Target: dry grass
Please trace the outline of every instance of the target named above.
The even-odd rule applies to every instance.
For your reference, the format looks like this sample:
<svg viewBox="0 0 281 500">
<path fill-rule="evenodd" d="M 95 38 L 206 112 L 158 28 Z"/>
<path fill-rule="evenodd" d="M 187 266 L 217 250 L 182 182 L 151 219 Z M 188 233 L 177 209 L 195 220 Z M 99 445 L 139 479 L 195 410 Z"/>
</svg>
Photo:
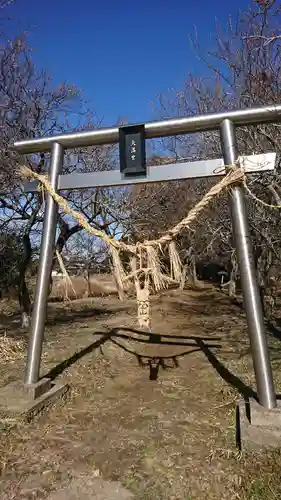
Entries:
<svg viewBox="0 0 281 500">
<path fill-rule="evenodd" d="M 7 335 L 5 332 L 3 335 L 0 335 L 0 362 L 3 363 L 7 362 L 14 363 L 25 358 L 26 354 L 26 342 L 22 339 L 16 339 Z"/>
<path fill-rule="evenodd" d="M 97 470 L 104 479 L 120 482 L 134 494 L 136 500 L 238 500 L 275 500 L 280 497 L 280 453 L 254 454 L 238 454 L 234 444 L 234 409 L 236 403 L 254 382 L 243 311 L 238 307 L 230 304 L 228 299 L 211 289 L 187 291 L 183 293 L 167 292 L 152 300 L 152 328 L 156 335 L 149 337 L 136 332 L 135 300 L 120 304 L 114 296 L 77 301 L 67 306 L 63 304 L 50 304 L 42 371 L 70 382 L 73 391 L 64 406 L 54 408 L 34 423 L 21 425 L 16 432 L 1 436 L 0 447 L 2 470 L 0 485 L 0 498 L 4 500 L 42 498 L 79 475 L 85 480 Z M 279 341 L 270 338 L 277 388 L 280 393 L 280 354 Z M 148 356 L 156 356 L 162 359 L 157 382 L 149 379 Z M 22 365 L 8 364 L 0 373 L 2 380 L 19 376 Z M 140 355 L 144 364 L 138 364 Z M 176 356 L 177 364 L 172 363 Z"/>
<path fill-rule="evenodd" d="M 71 276 L 71 285 L 68 281 L 67 284 L 63 278 L 54 278 L 52 290 L 51 294 L 51 298 L 54 298 L 62 300 L 67 296 L 69 299 L 73 300 L 85 297 L 95 297 L 102 296 L 113 295 L 117 294 L 117 290 L 113 278 L 109 275 L 93 275 L 90 277 L 89 284 L 82 276 Z"/>
</svg>

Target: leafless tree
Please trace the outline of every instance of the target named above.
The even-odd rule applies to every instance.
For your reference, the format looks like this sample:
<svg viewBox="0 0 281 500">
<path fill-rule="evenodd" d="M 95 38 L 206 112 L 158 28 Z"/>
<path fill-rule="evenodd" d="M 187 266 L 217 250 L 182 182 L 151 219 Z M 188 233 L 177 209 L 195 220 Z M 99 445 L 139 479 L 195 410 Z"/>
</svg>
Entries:
<svg viewBox="0 0 281 500">
<path fill-rule="evenodd" d="M 17 174 L 18 164 L 25 163 L 33 170 L 39 173 L 47 173 L 50 158 L 48 154 L 34 155 L 20 157 L 13 152 L 11 145 L 16 140 L 33 137 L 49 135 L 72 129 L 69 122 L 69 115 L 76 115 L 76 130 L 101 126 L 94 114 L 86 108 L 80 92 L 73 86 L 63 83 L 57 87 L 53 86 L 51 79 L 46 72 L 37 72 L 32 60 L 26 36 L 24 35 L 0 46 L 0 161 L 1 165 L 0 176 L 1 187 L 0 200 L 0 228 L 10 232 L 15 232 L 19 235 L 22 247 L 22 257 L 18 270 L 18 288 L 20 308 L 26 323 L 30 314 L 32 303 L 26 280 L 26 274 L 34 253 L 34 249 L 38 249 L 41 236 L 44 208 L 44 198 L 41 192 L 28 194 L 23 191 L 22 184 Z M 121 214 L 123 204 L 122 193 L 115 197 L 110 190 L 89 190 L 82 194 L 75 191 L 63 193 L 73 207 L 79 209 L 95 226 L 109 231 L 113 224 L 118 225 L 117 205 L 121 207 L 118 214 Z M 70 173 L 75 170 L 87 171 L 111 168 L 115 161 L 113 148 L 105 147 L 82 150 L 75 150 L 66 155 L 64 165 L 64 173 Z M 60 212 L 58 224 L 59 231 L 56 245 L 59 252 L 63 251 L 68 240 L 81 230 L 77 223 Z"/>
<path fill-rule="evenodd" d="M 210 51 L 199 44 L 200 35 L 193 37 L 192 42 L 194 48 L 208 70 L 205 78 L 189 73 L 183 88 L 159 96 L 155 108 L 158 117 L 162 118 L 206 113 L 272 103 L 280 103 L 281 87 L 281 45 L 279 41 L 281 21 L 280 3 L 273 0 L 259 0 L 248 12 L 240 14 L 234 23 L 231 18 L 226 29 L 217 28 L 214 38 L 214 49 Z M 132 211 L 137 222 L 139 231 L 145 231 L 145 234 L 161 232 L 175 220 L 184 216 L 192 204 L 203 195 L 214 180 L 200 180 L 145 187 L 139 193 L 135 205 L 132 200 Z M 261 290 L 264 296 L 273 295 L 271 290 L 272 276 L 280 265 L 280 246 L 281 236 L 278 210 L 271 210 L 254 202 L 250 197 L 248 203 L 250 222 Z M 233 277 L 237 277 L 237 267 L 231 234 L 230 221 L 226 199 L 219 198 L 197 223 L 195 233 L 189 233 L 186 238 L 181 239 L 184 246 L 193 248 L 197 258 L 203 256 L 225 258 L 231 263 Z M 219 132 L 208 132 L 203 134 L 197 134 L 165 139 L 163 143 L 163 150 L 169 151 L 176 162 L 181 158 L 198 159 L 221 157 Z M 280 154 L 280 124 L 254 126 L 236 130 L 240 154 L 255 154 L 267 151 L 274 151 Z M 269 204 L 280 204 L 280 170 L 279 162 L 275 173 L 268 175 L 252 175 L 248 180 L 250 188 L 261 198 Z"/>
</svg>

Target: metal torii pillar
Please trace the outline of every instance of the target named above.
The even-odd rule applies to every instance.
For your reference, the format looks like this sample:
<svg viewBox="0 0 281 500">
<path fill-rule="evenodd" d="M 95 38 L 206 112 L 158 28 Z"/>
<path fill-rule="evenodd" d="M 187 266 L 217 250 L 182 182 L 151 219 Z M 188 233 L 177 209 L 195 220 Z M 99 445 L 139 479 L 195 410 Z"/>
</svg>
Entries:
<svg viewBox="0 0 281 500">
<path fill-rule="evenodd" d="M 230 206 L 234 240 L 237 251 L 241 274 L 245 308 L 257 386 L 259 404 L 271 410 L 276 407 L 276 398 L 266 337 L 265 328 L 255 271 L 253 251 L 250 239 L 244 193 L 242 187 L 238 186 L 233 188 L 230 197 Z M 172 119 L 147 123 L 145 125 L 145 138 L 152 138 L 207 131 L 220 129 L 222 146 L 225 164 L 233 163 L 237 158 L 234 126 L 243 126 L 281 121 L 281 105 L 271 105 L 263 107 Z M 27 386 L 34 384 L 39 381 L 40 363 L 44 331 L 49 283 L 55 240 L 55 228 L 58 210 L 55 204 L 48 195 L 44 220 L 39 269 L 36 287 L 35 298 L 29 342 L 25 382 Z M 59 176 L 62 166 L 64 149 L 116 143 L 119 141 L 119 128 L 109 128 L 19 141 L 14 144 L 15 150 L 22 154 L 51 151 L 52 156 L 49 174 L 50 181 L 54 187 L 59 189 L 67 183 L 66 176 Z M 124 179 L 114 185 L 127 184 L 131 182 Z M 171 175 L 167 175 L 158 180 L 171 180 Z M 191 177 L 188 173 L 179 178 Z M 146 183 L 146 178 L 141 180 Z"/>
<path fill-rule="evenodd" d="M 238 185 L 230 189 L 229 200 L 230 211 L 232 223 L 233 236 L 236 248 L 240 272 L 247 323 L 257 387 L 259 401 L 262 406 L 271 409 L 276 407 L 276 398 L 265 330 L 263 311 L 256 273 L 253 250 L 248 220 L 245 196 L 243 186 Z M 226 165 L 235 163 L 238 158 L 238 154 L 234 123 L 227 119 L 222 122 L 220 127 L 221 141 L 224 159 Z"/>
</svg>

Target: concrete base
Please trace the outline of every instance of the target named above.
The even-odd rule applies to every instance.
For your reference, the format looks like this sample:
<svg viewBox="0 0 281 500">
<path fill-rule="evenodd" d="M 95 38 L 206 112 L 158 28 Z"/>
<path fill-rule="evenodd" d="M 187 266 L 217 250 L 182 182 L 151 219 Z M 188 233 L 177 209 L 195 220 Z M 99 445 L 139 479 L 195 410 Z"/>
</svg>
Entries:
<svg viewBox="0 0 281 500">
<path fill-rule="evenodd" d="M 252 398 L 248 403 L 244 401 L 239 403 L 236 409 L 236 441 L 237 445 L 241 450 L 246 449 L 251 449 L 274 448 L 281 447 L 281 401 L 277 401 L 277 408 L 272 410 L 268 410 L 261 406 Z"/>
<path fill-rule="evenodd" d="M 30 421 L 35 415 L 40 413 L 52 404 L 58 399 L 62 398 L 67 393 L 69 386 L 65 384 L 53 384 L 50 379 L 41 379 L 38 383 L 27 386 L 21 381 L 16 381 L 9 384 L 0 389 L 0 412 L 2 418 L 20 417 Z"/>
</svg>

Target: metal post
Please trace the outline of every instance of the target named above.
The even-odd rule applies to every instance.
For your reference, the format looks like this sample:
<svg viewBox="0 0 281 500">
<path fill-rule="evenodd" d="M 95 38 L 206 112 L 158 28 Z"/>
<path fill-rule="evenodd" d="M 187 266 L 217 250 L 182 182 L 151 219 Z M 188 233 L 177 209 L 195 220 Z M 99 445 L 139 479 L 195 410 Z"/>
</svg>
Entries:
<svg viewBox="0 0 281 500">
<path fill-rule="evenodd" d="M 35 298 L 32 315 L 31 328 L 29 340 L 25 380 L 25 384 L 29 385 L 35 383 L 39 380 L 40 372 L 40 366 L 44 333 L 50 278 L 54 250 L 57 220 L 58 208 L 51 195 L 46 194 L 46 204 L 43 227 L 38 274 L 36 285 Z M 59 143 L 53 143 L 51 151 L 51 158 L 49 176 L 50 183 L 56 190 L 58 182 L 58 178 L 62 168 L 63 163 L 64 149 Z"/>
<path fill-rule="evenodd" d="M 276 407 L 276 397 L 265 330 L 263 314 L 259 290 L 257 282 L 253 251 L 249 227 L 245 196 L 243 186 L 239 185 L 231 188 L 229 199 L 230 210 L 232 222 L 233 233 L 240 269 L 241 281 L 243 292 L 245 309 L 256 381 L 259 403 L 270 410 Z M 233 164 L 237 160 L 238 154 L 235 131 L 235 127 L 232 121 L 225 119 L 221 124 L 220 129 L 222 149 L 225 165 Z"/>
</svg>

